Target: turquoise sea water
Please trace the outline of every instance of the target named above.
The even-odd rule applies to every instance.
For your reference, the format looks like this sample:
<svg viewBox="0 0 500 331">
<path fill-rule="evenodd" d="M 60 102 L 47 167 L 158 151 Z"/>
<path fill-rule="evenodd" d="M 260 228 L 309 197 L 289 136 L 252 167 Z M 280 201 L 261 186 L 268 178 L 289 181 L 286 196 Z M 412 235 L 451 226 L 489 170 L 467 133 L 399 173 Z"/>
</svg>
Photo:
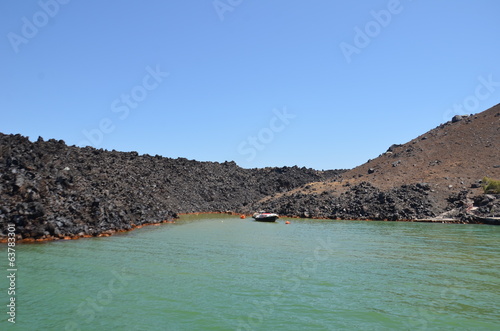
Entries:
<svg viewBox="0 0 500 331">
<path fill-rule="evenodd" d="M 7 322 L 8 287 L 7 246 L 2 244 L 0 296 L 4 312 L 0 330 L 309 330 L 499 330 L 500 323 L 500 227 L 476 225 L 304 220 L 292 219 L 289 226 L 282 219 L 275 223 L 260 223 L 223 215 L 184 216 L 175 224 L 148 227 L 112 237 L 17 245 L 16 302 L 16 325 Z"/>
</svg>

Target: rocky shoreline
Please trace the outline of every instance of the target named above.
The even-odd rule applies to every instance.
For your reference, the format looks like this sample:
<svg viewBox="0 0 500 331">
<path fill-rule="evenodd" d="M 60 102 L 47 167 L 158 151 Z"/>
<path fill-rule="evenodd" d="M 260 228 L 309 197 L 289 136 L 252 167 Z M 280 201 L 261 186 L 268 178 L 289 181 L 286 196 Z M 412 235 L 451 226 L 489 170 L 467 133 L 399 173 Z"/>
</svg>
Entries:
<svg viewBox="0 0 500 331">
<path fill-rule="evenodd" d="M 175 219 L 179 213 L 210 212 L 224 212 L 237 210 L 276 192 L 285 192 L 310 182 L 335 179 L 344 171 L 324 171 L 295 167 L 252 169 L 239 168 L 234 162 L 200 162 L 182 158 L 174 159 L 158 156 L 140 155 L 136 152 L 106 151 L 89 147 L 81 148 L 66 145 L 64 141 L 51 140 L 45 141 L 40 137 L 35 143 L 23 136 L 0 134 L 0 238 L 7 236 L 7 224 L 15 224 L 18 240 L 97 236 L 112 232 L 128 231 L 135 227 Z"/>
<path fill-rule="evenodd" d="M 469 198 L 472 192 L 463 191 L 458 194 L 451 194 L 445 201 L 446 205 L 443 209 L 443 202 L 428 183 L 407 184 L 383 192 L 366 181 L 349 188 L 346 192 L 339 195 L 324 191 L 320 194 L 299 192 L 258 203 L 251 206 L 255 209 L 271 210 L 281 215 L 292 217 L 327 219 L 360 220 L 404 221 L 481 224 L 496 224 L 483 219 L 500 216 L 500 195 L 479 195 Z"/>
<path fill-rule="evenodd" d="M 480 223 L 480 217 L 499 216 L 500 199 L 498 195 L 478 195 L 471 198 L 470 192 L 452 193 L 445 202 L 436 194 L 430 184 L 422 183 L 404 185 L 384 191 L 365 181 L 351 186 L 346 183 L 342 193 L 325 191 L 315 194 L 302 192 L 312 183 L 342 183 L 345 170 L 320 171 L 296 167 L 253 169 L 242 169 L 233 162 L 200 162 L 181 158 L 175 159 L 128 152 L 107 151 L 90 147 L 82 148 L 66 145 L 63 141 L 38 139 L 35 143 L 20 135 L 0 134 L 0 241 L 7 239 L 7 224 L 15 224 L 18 241 L 38 241 L 103 236 L 132 230 L 139 227 L 171 222 L 182 213 L 227 212 L 251 214 L 256 210 L 265 209 L 290 217 L 341 219 L 386 220 L 394 221 L 431 219 L 454 220 L 467 223 Z"/>
</svg>

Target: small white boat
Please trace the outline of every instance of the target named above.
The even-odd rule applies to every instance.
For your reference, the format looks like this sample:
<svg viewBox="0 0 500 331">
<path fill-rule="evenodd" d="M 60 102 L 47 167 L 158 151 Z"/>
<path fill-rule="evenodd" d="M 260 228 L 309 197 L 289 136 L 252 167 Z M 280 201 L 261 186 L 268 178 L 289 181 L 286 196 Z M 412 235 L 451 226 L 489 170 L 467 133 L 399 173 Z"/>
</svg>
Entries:
<svg viewBox="0 0 500 331">
<path fill-rule="evenodd" d="M 279 217 L 279 215 L 275 213 L 267 213 L 262 211 L 257 213 L 254 213 L 252 217 L 256 220 L 254 221 L 267 222 L 275 222 Z"/>
</svg>

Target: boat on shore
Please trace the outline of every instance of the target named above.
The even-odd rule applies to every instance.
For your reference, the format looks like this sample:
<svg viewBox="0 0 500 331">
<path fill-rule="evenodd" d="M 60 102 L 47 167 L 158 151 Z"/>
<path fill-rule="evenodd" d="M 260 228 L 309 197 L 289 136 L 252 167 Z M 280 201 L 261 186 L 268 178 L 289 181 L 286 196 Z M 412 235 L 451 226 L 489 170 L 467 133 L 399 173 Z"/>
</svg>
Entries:
<svg viewBox="0 0 500 331">
<path fill-rule="evenodd" d="M 275 213 L 269 213 L 261 211 L 262 212 L 254 213 L 252 217 L 253 217 L 255 221 L 266 222 L 275 222 L 279 217 L 279 215 Z"/>
<path fill-rule="evenodd" d="M 500 217 L 483 217 L 475 216 L 474 220 L 478 222 L 483 224 L 496 225 L 500 225 Z"/>
</svg>

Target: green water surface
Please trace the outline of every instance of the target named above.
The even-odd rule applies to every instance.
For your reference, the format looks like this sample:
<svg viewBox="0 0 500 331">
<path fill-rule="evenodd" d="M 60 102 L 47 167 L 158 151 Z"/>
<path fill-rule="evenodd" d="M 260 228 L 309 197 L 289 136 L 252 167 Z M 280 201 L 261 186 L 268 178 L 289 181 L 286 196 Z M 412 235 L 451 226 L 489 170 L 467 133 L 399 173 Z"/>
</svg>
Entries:
<svg viewBox="0 0 500 331">
<path fill-rule="evenodd" d="M 15 330 L 500 330 L 500 227 L 477 225 L 302 220 L 292 219 L 289 226 L 282 219 L 275 223 L 262 223 L 221 215 L 184 216 L 174 224 L 147 227 L 127 233 L 106 238 L 96 238 L 33 244 L 16 244 L 16 324 L 8 323 L 9 284 L 7 268 L 7 246 L 2 243 L 0 297 L 3 308 L 0 330 Z"/>
</svg>

